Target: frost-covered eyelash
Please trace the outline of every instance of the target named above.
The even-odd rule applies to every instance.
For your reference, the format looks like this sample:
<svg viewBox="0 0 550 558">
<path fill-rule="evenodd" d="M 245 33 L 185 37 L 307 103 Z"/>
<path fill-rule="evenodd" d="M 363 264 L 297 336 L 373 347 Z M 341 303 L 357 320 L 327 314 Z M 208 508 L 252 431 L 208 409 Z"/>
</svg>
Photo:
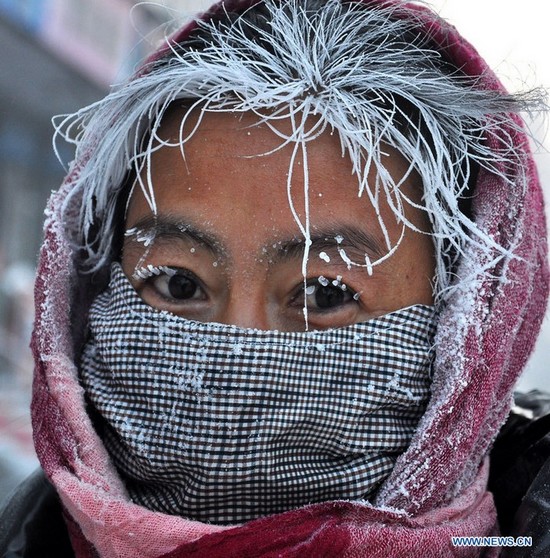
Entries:
<svg viewBox="0 0 550 558">
<path fill-rule="evenodd" d="M 336 279 L 330 280 L 321 275 L 317 279 L 318 283 L 322 286 L 327 286 L 331 284 L 336 287 L 340 287 L 339 288 L 344 291 L 348 289 L 347 288 L 346 284 L 342 282 L 342 276 L 340 275 L 337 276 Z"/>
<path fill-rule="evenodd" d="M 148 279 L 155 276 L 166 275 L 171 277 L 177 274 L 177 270 L 166 266 L 154 266 L 150 264 L 149 265 L 135 269 L 132 277 L 136 280 L 143 280 Z"/>
<path fill-rule="evenodd" d="M 324 287 L 331 285 L 335 287 L 339 287 L 343 291 L 354 292 L 348 288 L 346 284 L 342 282 L 342 276 L 338 275 L 335 279 L 331 280 L 321 275 L 317 279 L 318 284 Z M 317 284 L 310 284 L 306 286 L 304 291 L 306 295 L 314 294 Z M 360 293 L 353 293 L 353 299 L 357 301 L 360 297 Z"/>
</svg>

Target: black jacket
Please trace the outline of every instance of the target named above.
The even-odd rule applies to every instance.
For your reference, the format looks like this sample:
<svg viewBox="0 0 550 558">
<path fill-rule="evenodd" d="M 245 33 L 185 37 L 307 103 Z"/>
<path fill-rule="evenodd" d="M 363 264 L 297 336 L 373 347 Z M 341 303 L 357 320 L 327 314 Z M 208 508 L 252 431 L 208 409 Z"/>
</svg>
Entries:
<svg viewBox="0 0 550 558">
<path fill-rule="evenodd" d="M 63 517 L 60 501 L 55 490 L 46 478 L 43 472 L 39 469 L 22 483 L 16 490 L 0 512 L 0 557 L 5 558 L 70 558 L 74 557 Z"/>
</svg>

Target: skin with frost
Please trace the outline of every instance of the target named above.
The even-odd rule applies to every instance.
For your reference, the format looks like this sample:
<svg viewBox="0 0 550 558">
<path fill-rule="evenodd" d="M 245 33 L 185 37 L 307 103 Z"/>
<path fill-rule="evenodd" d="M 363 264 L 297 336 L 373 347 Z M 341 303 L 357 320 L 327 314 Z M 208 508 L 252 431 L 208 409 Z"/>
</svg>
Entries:
<svg viewBox="0 0 550 558">
<path fill-rule="evenodd" d="M 414 304 L 431 304 L 434 269 L 433 245 L 430 236 L 407 228 L 398 250 L 369 274 L 366 268 L 348 264 L 381 258 L 387 251 L 377 214 L 366 197 L 359 197 L 356 177 L 352 175 L 350 161 L 342 155 L 338 136 L 327 131 L 307 143 L 308 195 L 311 241 L 305 283 L 303 273 L 304 238 L 289 206 L 287 185 L 292 145 L 281 146 L 281 139 L 252 113 L 205 113 L 196 133 L 183 144 L 184 158 L 178 141 L 183 111 L 172 110 L 165 118 L 159 136 L 174 143 L 174 147 L 163 146 L 152 154 L 150 173 L 158 212 L 154 216 L 140 189 L 135 187 L 129 203 L 122 267 L 143 300 L 152 306 L 200 322 L 217 322 L 253 328 L 298 331 L 305 329 L 303 306 L 306 298 L 309 329 L 323 329 L 357 323 Z M 303 160 L 299 155 L 292 169 L 291 199 L 301 222 L 305 217 Z M 397 242 L 403 230 L 387 200 L 380 200 L 380 213 L 392 243 Z M 383 146 L 385 167 L 397 183 L 409 166 L 395 150 Z M 411 173 L 400 187 L 415 202 L 420 202 L 422 189 L 418 177 Z M 423 212 L 408 207 L 406 216 L 420 231 L 430 231 Z M 289 121 L 280 121 L 276 126 L 285 134 L 290 128 Z M 139 239 L 150 238 L 148 231 L 154 232 L 154 240 L 146 245 Z M 194 123 L 188 120 L 184 134 Z M 368 180 L 377 180 L 374 171 Z"/>
</svg>

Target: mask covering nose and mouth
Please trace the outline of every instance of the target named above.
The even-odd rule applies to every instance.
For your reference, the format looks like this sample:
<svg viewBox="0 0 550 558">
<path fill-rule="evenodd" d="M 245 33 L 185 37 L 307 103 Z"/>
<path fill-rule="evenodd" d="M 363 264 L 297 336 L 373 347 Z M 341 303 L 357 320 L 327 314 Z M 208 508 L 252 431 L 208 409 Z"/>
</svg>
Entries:
<svg viewBox="0 0 550 558">
<path fill-rule="evenodd" d="M 101 418 L 104 442 L 135 503 L 157 511 L 220 524 L 238 523 L 329 499 L 368 499 L 392 470 L 395 460 L 407 447 L 429 399 L 434 317 L 434 308 L 418 304 L 363 323 L 332 330 L 308 332 L 263 331 L 213 323 L 199 323 L 151 308 L 140 299 L 118 264 L 113 264 L 110 287 L 95 300 L 90 312 L 90 337 L 82 356 L 81 379 L 92 406 Z"/>
</svg>

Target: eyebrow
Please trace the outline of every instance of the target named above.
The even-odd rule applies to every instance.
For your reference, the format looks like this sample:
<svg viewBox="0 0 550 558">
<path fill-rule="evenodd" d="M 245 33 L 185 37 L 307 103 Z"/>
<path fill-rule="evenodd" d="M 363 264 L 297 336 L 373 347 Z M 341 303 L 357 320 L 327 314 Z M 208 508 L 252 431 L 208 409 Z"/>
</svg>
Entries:
<svg viewBox="0 0 550 558">
<path fill-rule="evenodd" d="M 216 256 L 224 255 L 225 252 L 222 240 L 214 234 L 199 228 L 192 224 L 183 221 L 179 218 L 170 214 L 166 214 L 158 215 L 152 214 L 138 220 L 133 226 L 125 231 L 125 237 L 128 238 L 139 235 L 139 233 L 153 233 L 154 240 L 178 241 L 193 242 L 204 248 Z"/>
<path fill-rule="evenodd" d="M 335 225 L 322 229 L 314 230 L 310 236 L 311 243 L 309 251 L 314 252 L 341 250 L 352 251 L 354 255 L 359 254 L 367 255 L 372 259 L 381 257 L 384 253 L 381 243 L 374 235 L 358 227 L 349 225 Z M 305 243 L 304 237 L 296 237 L 290 240 L 278 243 L 276 248 L 271 248 L 267 251 L 274 261 L 303 258 Z"/>
<path fill-rule="evenodd" d="M 125 231 L 125 237 L 130 238 L 140 234 L 153 233 L 154 241 L 175 241 L 194 242 L 210 252 L 216 257 L 229 256 L 221 238 L 215 234 L 200 228 L 193 224 L 171 214 L 167 213 L 158 215 L 151 214 L 138 220 L 133 226 Z M 313 230 L 310 236 L 311 244 L 309 250 L 315 252 L 342 250 L 350 251 L 355 255 L 360 254 L 367 255 L 372 259 L 379 258 L 385 253 L 379 240 L 372 234 L 359 227 L 345 224 L 339 225 L 335 224 L 326 227 Z M 295 259 L 302 258 L 304 253 L 305 241 L 304 236 L 295 236 L 288 240 L 275 239 L 260 249 L 263 258 L 267 257 L 274 263 Z"/>
</svg>

